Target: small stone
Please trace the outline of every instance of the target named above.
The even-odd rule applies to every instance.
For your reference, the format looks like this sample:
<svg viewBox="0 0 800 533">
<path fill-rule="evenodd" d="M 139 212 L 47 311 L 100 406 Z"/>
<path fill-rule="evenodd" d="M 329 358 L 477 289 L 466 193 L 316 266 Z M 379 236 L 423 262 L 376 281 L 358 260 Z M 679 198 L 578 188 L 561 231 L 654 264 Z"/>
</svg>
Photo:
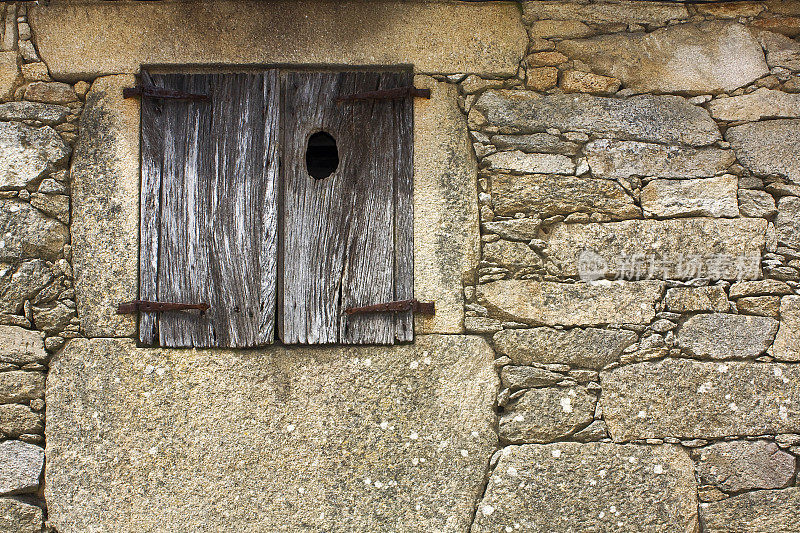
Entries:
<svg viewBox="0 0 800 533">
<path fill-rule="evenodd" d="M 775 443 L 762 440 L 756 441 L 738 441 L 722 442 L 703 447 L 697 451 L 697 472 L 702 482 L 714 485 L 727 492 L 737 492 L 756 489 L 774 489 L 787 487 L 791 482 L 794 475 L 796 459 L 790 454 L 779 450 Z"/>
<path fill-rule="evenodd" d="M 779 310 L 780 302 L 780 297 L 776 296 L 755 296 L 753 297 L 744 297 L 737 300 L 736 303 L 737 310 L 742 314 L 755 315 L 777 318 L 780 316 Z"/>
<path fill-rule="evenodd" d="M 587 425 L 593 420 L 596 398 L 588 393 L 583 386 L 551 388 L 529 389 L 514 403 L 506 407 L 499 420 L 499 435 L 502 441 L 513 443 L 549 442 L 570 435 L 579 427 Z"/>
<path fill-rule="evenodd" d="M 754 27 L 772 32 L 778 33 L 790 37 L 797 37 L 800 33 L 800 17 L 792 16 L 775 16 L 767 18 L 762 18 L 755 20 L 751 23 Z"/>
<path fill-rule="evenodd" d="M 739 210 L 742 216 L 751 217 L 772 218 L 777 212 L 776 205 L 773 196 L 764 191 L 756 190 L 740 189 L 738 192 L 738 198 Z"/>
<path fill-rule="evenodd" d="M 40 184 L 37 190 L 39 193 L 46 194 L 61 194 L 66 192 L 66 187 L 61 183 L 51 178 L 45 178 Z"/>
<path fill-rule="evenodd" d="M 800 119 L 778 119 L 748 123 L 730 128 L 726 131 L 725 137 L 731 144 L 740 162 L 745 166 L 758 175 L 776 175 L 783 176 L 795 183 L 800 183 L 800 137 L 797 133 L 800 128 Z"/>
<path fill-rule="evenodd" d="M 684 287 L 668 289 L 665 302 L 668 310 L 679 313 L 702 311 L 707 311 L 726 312 L 731 308 L 724 290 L 722 287 L 714 286 L 708 286 L 706 287 Z"/>
<path fill-rule="evenodd" d="M 23 59 L 27 62 L 37 62 L 41 61 L 41 60 L 31 40 L 19 40 L 18 43 L 18 47 Z"/>
<path fill-rule="evenodd" d="M 20 71 L 17 54 L 14 50 L 9 51 L 4 51 L 0 52 L 0 100 L 4 101 L 13 97 L 17 85 L 22 81 L 22 77 Z"/>
<path fill-rule="evenodd" d="M 502 367 L 501 376 L 502 385 L 512 390 L 523 388 L 541 387 L 554 385 L 563 379 L 563 375 L 552 372 L 541 368 L 528 366 L 515 366 L 510 365 Z"/>
<path fill-rule="evenodd" d="M 27 330 L 16 326 L 0 325 L 0 362 L 12 363 L 16 365 L 22 365 L 32 363 L 41 363 L 47 361 L 47 355 L 44 350 L 43 339 L 42 332 Z"/>
<path fill-rule="evenodd" d="M 2 404 L 0 407 L 0 433 L 7 437 L 16 438 L 23 434 L 40 434 L 43 430 L 43 424 L 40 416 L 27 406 L 18 404 Z"/>
<path fill-rule="evenodd" d="M 650 325 L 650 329 L 655 332 L 660 333 L 664 333 L 673 329 L 677 326 L 675 323 L 668 320 L 661 319 L 657 320 Z"/>
<path fill-rule="evenodd" d="M 749 492 L 719 501 L 700 505 L 706 529 L 710 532 L 727 532 L 731 531 L 752 533 L 771 532 L 794 533 L 798 532 L 796 511 L 800 506 L 800 486 L 778 490 L 762 490 Z"/>
<path fill-rule="evenodd" d="M 37 128 L 14 122 L 0 122 L 0 180 L 0 187 L 22 188 L 66 163 L 69 156 L 69 150 L 54 130 L 48 126 Z"/>
<path fill-rule="evenodd" d="M 619 79 L 613 77 L 573 70 L 563 71 L 561 78 L 561 88 L 567 93 L 586 93 L 596 95 L 610 95 L 618 91 L 621 83 Z"/>
<path fill-rule="evenodd" d="M 768 280 L 763 280 L 745 281 L 734 283 L 730 288 L 730 298 L 736 298 L 751 296 L 776 295 L 784 295 L 793 293 L 791 289 L 784 281 L 766 279 Z"/>
<path fill-rule="evenodd" d="M 569 39 L 585 37 L 592 35 L 596 32 L 585 24 L 579 21 L 563 20 L 538 20 L 533 22 L 529 30 L 529 35 L 533 38 L 540 38 L 544 39 L 553 38 Z"/>
<path fill-rule="evenodd" d="M 789 118 L 800 117 L 800 96 L 776 90 L 765 88 L 760 88 L 752 93 L 736 97 L 715 99 L 709 103 L 708 110 L 715 119 L 729 121 L 744 121 L 749 122 L 777 116 Z M 775 86 L 779 82 L 775 79 Z"/>
<path fill-rule="evenodd" d="M 791 295 L 793 296 L 784 296 L 780 301 L 780 314 L 781 320 L 780 325 L 772 350 L 772 354 L 777 360 L 788 361 L 800 361 L 800 296 Z"/>
<path fill-rule="evenodd" d="M 488 222 L 484 222 L 482 225 L 483 230 L 509 240 L 529 241 L 538 237 L 538 231 L 541 225 L 541 220 L 538 218 L 518 218 L 518 219 Z"/>
<path fill-rule="evenodd" d="M 55 218 L 65 224 L 69 224 L 70 200 L 69 196 L 60 194 L 49 194 L 33 193 L 30 200 L 31 205 L 35 207 L 50 216 Z"/>
<path fill-rule="evenodd" d="M 764 353 L 772 344 L 779 325 L 777 320 L 767 317 L 715 313 L 694 315 L 681 326 L 677 333 L 678 345 L 694 356 L 716 359 L 738 358 L 753 359 Z"/>
<path fill-rule="evenodd" d="M 44 62 L 35 62 L 33 63 L 26 63 L 21 66 L 21 72 L 25 80 L 30 82 L 37 81 L 51 81 L 51 80 L 47 66 Z"/>
<path fill-rule="evenodd" d="M 509 151 L 499 152 L 486 157 L 483 161 L 488 164 L 489 169 L 496 170 L 535 174 L 573 174 L 575 170 L 575 165 L 569 157 L 557 154 L 535 154 L 527 153 L 517 150 Z"/>
<path fill-rule="evenodd" d="M 65 104 L 79 100 L 72 86 L 68 84 L 60 82 L 33 82 L 26 88 L 25 95 L 25 100 L 55 104 Z"/>
<path fill-rule="evenodd" d="M 541 258 L 529 247 L 525 244 L 521 242 L 509 241 L 497 241 L 495 242 L 485 243 L 483 247 L 483 260 L 489 263 L 493 263 L 508 266 L 540 266 L 542 262 Z"/>
<path fill-rule="evenodd" d="M 38 306 L 34 306 L 33 311 L 33 317 L 36 327 L 50 335 L 56 334 L 63 330 L 70 322 L 75 315 L 75 311 L 61 302 L 56 302 L 48 305 Z"/>
<path fill-rule="evenodd" d="M 575 433 L 572 437 L 575 440 L 579 442 L 596 442 L 608 438 L 607 428 L 605 422 L 601 420 L 595 420 L 587 427 Z"/>
<path fill-rule="evenodd" d="M 45 374 L 41 372 L 17 371 L 10 371 L 6 372 L 0 372 L 0 403 L 27 402 L 44 396 Z"/>
<path fill-rule="evenodd" d="M 719 177 L 683 180 L 673 180 L 659 179 L 651 181 L 641 190 L 641 203 L 643 211 L 646 215 L 658 217 L 702 216 L 715 217 L 739 217 L 739 210 L 737 196 L 738 177 L 731 175 L 725 175 Z"/>
<path fill-rule="evenodd" d="M 698 487 L 698 497 L 701 502 L 710 502 L 722 500 L 729 496 L 715 487 L 707 485 Z"/>
<path fill-rule="evenodd" d="M 500 149 L 511 149 L 520 150 L 527 153 L 547 153 L 567 155 L 573 155 L 577 154 L 579 150 L 579 146 L 573 142 L 566 142 L 561 140 L 558 136 L 545 133 L 536 133 L 525 135 L 496 135 L 491 138 L 491 143 Z"/>
<path fill-rule="evenodd" d="M 778 213 L 775 219 L 775 227 L 779 244 L 800 250 L 800 198 L 794 197 L 783 197 L 778 202 Z"/>
<path fill-rule="evenodd" d="M 40 533 L 43 528 L 43 513 L 40 507 L 23 502 L 14 498 L 0 498 L 0 531 L 7 533 Z"/>
<path fill-rule="evenodd" d="M 0 441 L 0 495 L 20 494 L 34 492 L 38 489 L 40 476 L 44 462 L 44 451 L 41 447 L 14 440 Z"/>
<path fill-rule="evenodd" d="M 564 55 L 555 51 L 543 51 L 541 52 L 537 52 L 527 56 L 526 61 L 529 67 L 535 67 L 556 66 L 567 61 L 569 59 Z"/>
<path fill-rule="evenodd" d="M 526 76 L 525 83 L 527 88 L 536 91 L 543 92 L 556 86 L 558 81 L 558 69 L 554 67 L 540 67 L 536 68 L 530 68 L 526 69 Z"/>
</svg>

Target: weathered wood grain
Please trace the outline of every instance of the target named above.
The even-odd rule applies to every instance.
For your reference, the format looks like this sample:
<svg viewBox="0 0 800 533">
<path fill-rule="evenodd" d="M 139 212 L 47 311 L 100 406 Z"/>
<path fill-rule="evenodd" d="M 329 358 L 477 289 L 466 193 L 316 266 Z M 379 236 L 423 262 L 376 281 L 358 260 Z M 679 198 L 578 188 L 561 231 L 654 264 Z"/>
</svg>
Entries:
<svg viewBox="0 0 800 533">
<path fill-rule="evenodd" d="M 185 312 L 167 312 L 158 314 L 158 338 L 162 346 L 243 347 L 269 343 L 274 338 L 277 212 L 276 183 L 278 170 L 277 139 L 279 111 L 276 70 L 252 74 L 206 74 L 153 76 L 155 83 L 171 89 L 211 95 L 211 103 L 164 100 L 143 108 L 143 113 L 160 113 L 163 136 L 143 129 L 143 159 L 142 215 L 143 225 L 142 272 L 147 274 L 147 295 L 153 294 L 152 271 L 156 271 L 156 300 L 168 302 L 209 303 L 212 307 L 204 316 Z M 149 317 L 140 322 L 140 340 L 144 343 L 152 342 L 153 335 Z M 153 250 L 153 227 L 159 228 L 157 257 Z M 143 124 L 157 121 L 143 116 Z M 156 200 L 160 191 L 160 208 L 156 211 Z M 161 157 L 161 175 L 155 172 Z M 145 298 L 144 282 L 140 294 Z"/>
<path fill-rule="evenodd" d="M 337 97 L 409 84 L 411 76 L 405 73 L 349 72 L 287 72 L 282 75 L 283 169 L 281 244 L 279 273 L 278 320 L 280 336 L 285 343 L 373 343 L 388 344 L 413 338 L 410 313 L 392 314 L 345 315 L 343 309 L 412 297 L 411 248 L 411 101 L 365 101 L 337 104 Z M 323 180 L 314 180 L 305 169 L 305 154 L 308 138 L 317 131 L 326 131 L 337 140 L 340 164 L 331 176 Z"/>
</svg>

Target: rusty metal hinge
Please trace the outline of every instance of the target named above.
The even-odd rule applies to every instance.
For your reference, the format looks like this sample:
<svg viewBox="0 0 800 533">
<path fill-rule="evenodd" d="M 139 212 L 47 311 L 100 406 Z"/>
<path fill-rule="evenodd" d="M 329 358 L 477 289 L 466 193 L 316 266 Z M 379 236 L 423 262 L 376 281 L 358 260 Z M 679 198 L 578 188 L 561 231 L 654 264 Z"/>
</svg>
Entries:
<svg viewBox="0 0 800 533">
<path fill-rule="evenodd" d="M 404 87 L 380 90 L 358 93 L 337 98 L 337 103 L 362 101 L 371 100 L 391 100 L 415 97 L 430 99 L 431 93 L 431 89 L 419 89 L 410 85 L 409 87 Z"/>
<path fill-rule="evenodd" d="M 199 310 L 201 315 L 211 307 L 205 302 L 194 304 L 161 302 L 157 302 L 138 300 L 118 304 L 117 314 L 132 314 L 138 312 L 159 312 L 189 310 Z"/>
<path fill-rule="evenodd" d="M 210 101 L 210 96 L 203 94 L 191 93 L 163 88 L 153 85 L 145 85 L 147 84 L 123 89 L 123 98 L 129 98 L 139 96 L 145 98 L 168 99 L 187 100 Z"/>
<path fill-rule="evenodd" d="M 411 311 L 415 313 L 431 315 L 435 314 L 435 302 L 421 302 L 415 299 L 404 300 L 344 309 L 348 315 L 353 314 L 383 312 L 398 312 Z"/>
</svg>

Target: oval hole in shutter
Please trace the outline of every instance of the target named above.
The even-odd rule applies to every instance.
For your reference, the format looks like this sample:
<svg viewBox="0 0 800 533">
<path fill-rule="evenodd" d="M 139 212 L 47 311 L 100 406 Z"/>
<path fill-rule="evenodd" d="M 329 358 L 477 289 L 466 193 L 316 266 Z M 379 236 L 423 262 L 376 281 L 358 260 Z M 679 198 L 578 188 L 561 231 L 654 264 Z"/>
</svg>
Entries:
<svg viewBox="0 0 800 533">
<path fill-rule="evenodd" d="M 315 133 L 309 138 L 306 153 L 306 164 L 308 173 L 314 178 L 318 180 L 324 179 L 330 176 L 337 169 L 339 162 L 338 150 L 335 139 L 325 131 Z"/>
</svg>

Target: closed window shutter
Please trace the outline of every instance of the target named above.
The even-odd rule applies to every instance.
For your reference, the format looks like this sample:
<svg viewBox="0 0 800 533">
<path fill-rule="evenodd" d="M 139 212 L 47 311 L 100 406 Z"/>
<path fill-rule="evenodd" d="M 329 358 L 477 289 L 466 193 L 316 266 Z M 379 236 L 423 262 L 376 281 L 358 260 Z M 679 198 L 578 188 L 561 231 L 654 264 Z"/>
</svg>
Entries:
<svg viewBox="0 0 800 533">
<path fill-rule="evenodd" d="M 411 73 L 345 72 L 287 72 L 282 75 L 283 165 L 282 235 L 279 272 L 278 321 L 281 338 L 286 343 L 320 344 L 327 343 L 365 344 L 389 344 L 413 339 L 413 324 L 411 311 L 346 315 L 344 311 L 348 308 L 413 298 L 412 225 L 412 196 L 413 164 L 411 99 L 336 101 L 342 97 L 383 89 L 410 86 L 413 81 Z M 319 131 L 327 132 L 336 140 L 340 161 L 335 172 L 325 179 L 317 180 L 310 176 L 306 167 L 306 150 L 309 137 Z"/>
<path fill-rule="evenodd" d="M 184 74 L 152 75 L 154 85 L 188 93 L 209 95 L 210 101 L 142 98 L 142 174 L 141 203 L 140 298 L 147 301 L 210 304 L 210 309 L 201 316 L 192 310 L 140 314 L 140 342 L 172 347 L 244 347 L 270 343 L 274 338 L 277 255 L 277 199 L 279 108 L 278 71 L 240 74 Z"/>
</svg>

